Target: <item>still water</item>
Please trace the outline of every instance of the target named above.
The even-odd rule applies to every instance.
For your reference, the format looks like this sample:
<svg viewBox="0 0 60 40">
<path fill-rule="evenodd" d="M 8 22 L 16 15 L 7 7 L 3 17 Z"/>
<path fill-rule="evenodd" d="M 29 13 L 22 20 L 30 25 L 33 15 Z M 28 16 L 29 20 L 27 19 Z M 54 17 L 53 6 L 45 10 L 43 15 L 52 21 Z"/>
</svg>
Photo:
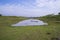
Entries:
<svg viewBox="0 0 60 40">
<path fill-rule="evenodd" d="M 41 25 L 48 25 L 48 24 L 43 22 L 43 21 L 36 19 L 27 19 L 29 20 L 24 20 L 12 25 L 13 26 L 30 26 Z"/>
</svg>

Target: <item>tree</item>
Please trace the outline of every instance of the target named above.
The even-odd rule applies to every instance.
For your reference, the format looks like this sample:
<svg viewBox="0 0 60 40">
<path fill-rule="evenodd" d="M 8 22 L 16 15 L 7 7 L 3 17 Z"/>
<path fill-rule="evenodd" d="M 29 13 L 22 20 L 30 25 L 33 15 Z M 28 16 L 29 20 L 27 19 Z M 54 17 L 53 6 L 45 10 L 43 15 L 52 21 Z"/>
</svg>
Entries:
<svg viewBox="0 0 60 40">
<path fill-rule="evenodd" d="M 60 12 L 57 14 L 60 15 Z"/>
<path fill-rule="evenodd" d="M 1 14 L 0 14 L 1 17 L 3 15 Z"/>
</svg>

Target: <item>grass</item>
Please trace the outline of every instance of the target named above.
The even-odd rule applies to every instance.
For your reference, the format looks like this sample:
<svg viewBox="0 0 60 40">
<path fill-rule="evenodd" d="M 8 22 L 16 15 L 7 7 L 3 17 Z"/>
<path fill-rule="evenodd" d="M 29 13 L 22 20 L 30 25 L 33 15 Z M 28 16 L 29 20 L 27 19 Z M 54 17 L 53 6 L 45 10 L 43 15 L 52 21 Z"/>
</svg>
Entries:
<svg viewBox="0 0 60 40">
<path fill-rule="evenodd" d="M 15 17 L 6 17 L 2 16 L 4 17 L 0 17 L 0 40 L 51 40 L 51 38 L 60 38 L 60 23 L 56 23 L 49 21 L 48 23 L 49 25 L 45 26 L 47 25 L 39 26 L 27 26 L 19 27 L 15 27 L 9 26 L 12 24 L 20 21 L 23 20 L 27 19 L 28 18 Z M 51 34 L 48 34 L 49 33 Z"/>
</svg>

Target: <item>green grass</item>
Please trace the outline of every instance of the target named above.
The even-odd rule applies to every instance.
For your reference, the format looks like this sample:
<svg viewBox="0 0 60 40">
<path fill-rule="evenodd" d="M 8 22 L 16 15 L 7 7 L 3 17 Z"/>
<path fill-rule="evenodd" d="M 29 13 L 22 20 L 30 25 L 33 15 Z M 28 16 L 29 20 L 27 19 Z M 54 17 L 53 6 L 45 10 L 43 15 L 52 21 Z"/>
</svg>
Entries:
<svg viewBox="0 0 60 40">
<path fill-rule="evenodd" d="M 51 38 L 60 38 L 60 24 L 59 23 L 55 23 L 50 21 L 49 23 L 48 21 L 49 25 L 45 26 L 47 25 L 39 26 L 26 26 L 18 27 L 14 27 L 10 26 L 11 24 L 24 20 L 28 18 L 16 17 L 0 17 L 0 40 L 51 40 Z M 51 34 L 46 34 L 49 33 Z"/>
</svg>

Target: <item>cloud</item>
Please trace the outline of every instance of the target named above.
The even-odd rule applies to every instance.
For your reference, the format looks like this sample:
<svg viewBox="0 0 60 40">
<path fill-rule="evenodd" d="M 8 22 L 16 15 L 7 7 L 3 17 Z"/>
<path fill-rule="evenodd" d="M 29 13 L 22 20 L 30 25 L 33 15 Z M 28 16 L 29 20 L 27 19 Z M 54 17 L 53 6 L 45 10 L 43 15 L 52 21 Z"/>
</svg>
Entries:
<svg viewBox="0 0 60 40">
<path fill-rule="evenodd" d="M 36 4 L 38 8 L 39 7 L 41 9 L 46 10 L 50 12 L 56 13 L 60 11 L 60 0 L 36 0 Z"/>
<path fill-rule="evenodd" d="M 18 4 L 12 3 L 14 4 L 7 3 L 9 4 L 0 5 L 0 13 L 7 16 L 29 16 L 27 17 L 34 16 L 41 16 L 54 13 L 57 14 L 59 11 L 60 13 L 60 0 L 37 0 L 34 2 L 29 2 L 31 3 L 27 2 L 23 2 L 23 4 L 19 3 Z M 26 1 L 27 1 L 28 0 L 26 0 Z M 33 0 L 31 0 L 31 1 L 32 1 Z"/>
<path fill-rule="evenodd" d="M 7 16 L 11 15 L 16 16 L 42 16 L 41 10 L 40 10 L 36 8 L 27 8 L 24 6 L 19 5 L 21 4 L 16 5 L 12 4 L 14 5 L 7 4 L 5 5 L 0 6 L 0 13 L 4 14 L 2 15 L 7 15 Z M 40 13 L 41 13 L 41 14 L 40 15 Z"/>
<path fill-rule="evenodd" d="M 55 9 L 60 8 L 60 0 L 38 0 L 36 1 L 37 5 L 36 3 L 37 7 L 38 7 L 42 6 L 40 7 L 46 7 L 50 9 Z"/>
</svg>

